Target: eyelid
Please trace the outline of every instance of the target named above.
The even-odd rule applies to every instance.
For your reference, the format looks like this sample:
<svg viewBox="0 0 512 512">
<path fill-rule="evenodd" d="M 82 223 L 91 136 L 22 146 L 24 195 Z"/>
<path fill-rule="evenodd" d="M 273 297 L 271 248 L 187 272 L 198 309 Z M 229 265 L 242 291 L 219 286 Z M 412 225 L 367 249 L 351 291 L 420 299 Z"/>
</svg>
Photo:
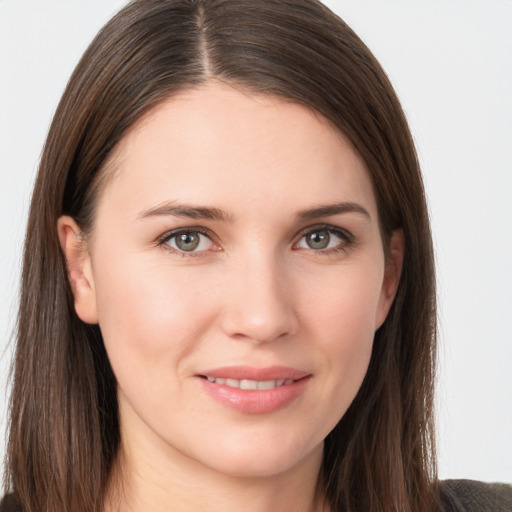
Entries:
<svg viewBox="0 0 512 512">
<path fill-rule="evenodd" d="M 311 249 L 311 251 L 321 254 L 324 253 L 334 252 L 338 250 L 343 250 L 355 244 L 355 237 L 351 232 L 344 228 L 343 228 L 329 224 L 317 224 L 306 228 L 296 235 L 296 240 L 293 245 L 295 246 L 306 236 L 316 231 L 326 231 L 335 235 L 342 239 L 345 242 L 342 247 L 336 247 L 318 250 Z"/>
<path fill-rule="evenodd" d="M 212 232 L 206 228 L 194 226 L 186 226 L 167 231 L 156 239 L 155 244 L 160 247 L 163 247 L 167 250 L 172 253 L 178 254 L 185 257 L 189 256 L 191 257 L 200 255 L 209 251 L 182 251 L 171 246 L 167 243 L 172 239 L 182 233 L 198 233 L 204 236 L 210 240 L 213 245 L 218 245 Z"/>
<path fill-rule="evenodd" d="M 296 246 L 302 238 L 315 231 L 326 231 L 337 236 L 345 242 L 341 247 L 336 247 L 317 250 L 311 249 L 311 251 L 321 254 L 324 253 L 334 252 L 347 249 L 347 247 L 353 246 L 356 241 L 354 235 L 346 229 L 341 227 L 329 224 L 316 224 L 303 229 L 294 236 L 293 248 L 297 250 Z M 173 253 L 177 253 L 183 256 L 197 256 L 209 251 L 183 251 L 174 248 L 167 244 L 169 240 L 181 233 L 192 232 L 196 232 L 208 238 L 213 244 L 217 245 L 218 250 L 222 250 L 219 246 L 215 236 L 209 229 L 198 226 L 186 226 L 167 231 L 156 239 L 155 244 L 159 246 L 167 246 L 164 248 Z"/>
<path fill-rule="evenodd" d="M 167 241 L 171 238 L 181 233 L 188 232 L 197 232 L 212 239 L 212 233 L 207 229 L 202 227 L 194 226 L 186 226 L 178 228 L 167 231 L 158 237 L 156 241 L 159 242 L 163 242 Z"/>
</svg>

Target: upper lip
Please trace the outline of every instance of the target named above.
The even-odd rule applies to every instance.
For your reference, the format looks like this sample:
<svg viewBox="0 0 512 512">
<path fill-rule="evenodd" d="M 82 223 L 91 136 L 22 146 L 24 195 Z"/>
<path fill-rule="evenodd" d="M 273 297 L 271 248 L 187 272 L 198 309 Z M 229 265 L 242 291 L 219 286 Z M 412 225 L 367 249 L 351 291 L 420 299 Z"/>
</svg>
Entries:
<svg viewBox="0 0 512 512">
<path fill-rule="evenodd" d="M 199 376 L 206 377 L 245 380 L 265 381 L 276 380 L 289 380 L 287 379 L 298 380 L 307 377 L 309 373 L 295 368 L 280 366 L 259 367 L 245 366 L 231 366 L 227 367 L 223 367 L 207 370 L 198 374 Z"/>
</svg>

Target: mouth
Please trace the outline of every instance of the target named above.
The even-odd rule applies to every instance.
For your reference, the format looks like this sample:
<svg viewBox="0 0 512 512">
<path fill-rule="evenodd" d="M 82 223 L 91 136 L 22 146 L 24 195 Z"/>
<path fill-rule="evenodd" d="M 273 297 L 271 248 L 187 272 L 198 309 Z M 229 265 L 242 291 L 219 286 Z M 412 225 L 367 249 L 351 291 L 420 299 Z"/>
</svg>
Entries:
<svg viewBox="0 0 512 512">
<path fill-rule="evenodd" d="M 289 385 L 311 375 L 307 372 L 294 368 L 282 366 L 272 366 L 260 368 L 249 366 L 231 366 L 206 370 L 197 375 L 211 383 L 244 390 L 266 390 Z"/>
<path fill-rule="evenodd" d="M 277 366 L 261 368 L 242 366 L 212 369 L 197 375 L 205 392 L 214 399 L 224 405 L 239 412 L 253 414 L 274 412 L 294 403 L 305 391 L 311 379 L 312 374 L 292 368 Z"/>
</svg>

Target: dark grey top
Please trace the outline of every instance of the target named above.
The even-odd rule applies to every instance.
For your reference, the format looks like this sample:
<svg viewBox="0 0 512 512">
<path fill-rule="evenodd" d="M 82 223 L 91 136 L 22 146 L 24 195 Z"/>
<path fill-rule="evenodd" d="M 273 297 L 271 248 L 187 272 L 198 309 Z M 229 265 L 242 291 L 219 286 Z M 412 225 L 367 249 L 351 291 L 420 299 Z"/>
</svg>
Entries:
<svg viewBox="0 0 512 512">
<path fill-rule="evenodd" d="M 487 483 L 471 480 L 446 480 L 441 483 L 441 493 L 444 512 L 512 512 L 512 485 L 497 483 Z"/>
</svg>

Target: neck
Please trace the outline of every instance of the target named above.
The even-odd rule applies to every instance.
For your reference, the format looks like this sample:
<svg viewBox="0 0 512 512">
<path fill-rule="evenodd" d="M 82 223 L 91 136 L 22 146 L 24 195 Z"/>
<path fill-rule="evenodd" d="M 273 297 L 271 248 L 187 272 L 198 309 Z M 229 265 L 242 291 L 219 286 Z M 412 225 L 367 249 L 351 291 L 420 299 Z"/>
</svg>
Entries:
<svg viewBox="0 0 512 512">
<path fill-rule="evenodd" d="M 164 450 L 155 450 L 147 445 L 125 443 L 124 439 L 113 475 L 111 489 L 105 512 L 145 512 L 149 509 L 153 512 L 191 512 L 207 510 L 211 512 L 238 512 L 242 509 L 246 512 L 281 512 L 293 510 L 295 512 L 325 512 L 323 494 L 319 492 L 318 477 L 320 473 L 322 454 L 321 450 L 310 453 L 297 465 L 282 473 L 260 476 L 225 474 L 203 465 L 178 452 L 170 453 L 168 448 Z"/>
</svg>

